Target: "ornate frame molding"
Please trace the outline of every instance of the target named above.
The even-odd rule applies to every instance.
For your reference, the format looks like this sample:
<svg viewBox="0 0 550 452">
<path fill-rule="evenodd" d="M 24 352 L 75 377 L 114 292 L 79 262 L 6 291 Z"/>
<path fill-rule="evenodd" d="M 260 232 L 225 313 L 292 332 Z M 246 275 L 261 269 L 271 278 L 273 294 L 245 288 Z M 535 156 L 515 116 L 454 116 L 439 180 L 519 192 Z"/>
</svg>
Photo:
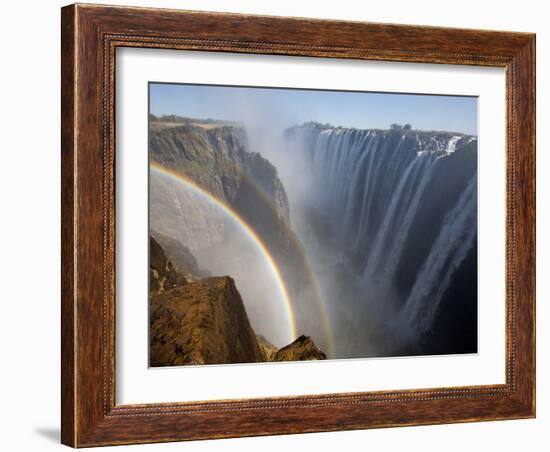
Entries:
<svg viewBox="0 0 550 452">
<path fill-rule="evenodd" d="M 77 4 L 62 8 L 62 442 L 73 447 L 321 431 L 534 417 L 535 413 L 535 36 L 530 34 L 286 18 L 84 5 Z M 506 153 L 506 384 L 499 385 L 203 402 L 116 406 L 115 401 L 115 162 L 115 68 L 117 47 L 140 47 L 382 60 L 506 67 L 507 148 Z M 259 414 L 266 421 L 257 423 Z"/>
</svg>

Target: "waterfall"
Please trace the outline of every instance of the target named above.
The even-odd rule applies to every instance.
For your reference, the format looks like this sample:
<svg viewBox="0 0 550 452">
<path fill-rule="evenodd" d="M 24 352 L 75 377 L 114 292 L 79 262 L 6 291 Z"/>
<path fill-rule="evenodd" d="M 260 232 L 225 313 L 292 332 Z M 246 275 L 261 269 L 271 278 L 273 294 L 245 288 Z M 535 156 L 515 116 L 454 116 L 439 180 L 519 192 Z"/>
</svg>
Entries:
<svg viewBox="0 0 550 452">
<path fill-rule="evenodd" d="M 420 270 L 416 282 L 411 291 L 404 307 L 403 313 L 408 324 L 415 324 L 420 331 L 426 331 L 431 324 L 445 290 L 448 286 L 453 274 L 465 258 L 476 237 L 477 191 L 477 177 L 473 176 L 470 180 L 466 188 L 453 208 L 445 218 L 444 223 L 433 245 L 432 250 Z"/>
<path fill-rule="evenodd" d="M 302 152 L 310 158 L 312 174 L 310 192 L 312 197 L 309 208 L 315 211 L 315 222 L 320 218 L 330 225 L 330 233 L 318 233 L 317 240 L 324 243 L 330 241 L 334 254 L 346 256 L 347 268 L 352 270 L 357 281 L 368 295 L 370 288 L 376 287 L 376 299 L 369 295 L 362 298 L 378 306 L 378 312 L 391 304 L 396 315 L 388 324 L 406 326 L 405 330 L 422 334 L 428 331 L 436 320 L 438 310 L 444 305 L 446 292 L 452 284 L 455 273 L 477 242 L 477 137 L 440 132 L 366 130 L 304 126 L 287 130 L 287 140 L 300 140 Z M 362 300 L 341 300 L 337 303 L 352 307 Z"/>
<path fill-rule="evenodd" d="M 393 278 L 414 217 L 417 211 L 424 192 L 429 181 L 437 159 L 433 154 L 423 154 L 412 160 L 407 169 L 401 178 L 397 187 L 393 192 L 391 202 L 387 210 L 382 223 L 374 240 L 374 246 L 372 250 L 372 255 L 369 259 L 370 263 L 368 270 L 373 274 L 382 275 L 387 278 Z"/>
</svg>

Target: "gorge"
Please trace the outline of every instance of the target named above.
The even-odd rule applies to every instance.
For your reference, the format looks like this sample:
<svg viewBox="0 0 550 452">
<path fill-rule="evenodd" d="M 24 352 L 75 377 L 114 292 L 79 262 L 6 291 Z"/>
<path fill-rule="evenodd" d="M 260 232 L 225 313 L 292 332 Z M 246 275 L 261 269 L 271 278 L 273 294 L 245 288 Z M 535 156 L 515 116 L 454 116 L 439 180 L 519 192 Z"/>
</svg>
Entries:
<svg viewBox="0 0 550 452">
<path fill-rule="evenodd" d="M 254 331 L 281 352 L 290 341 L 309 347 L 299 335 L 306 335 L 330 358 L 354 358 L 433 354 L 470 353 L 477 351 L 477 137 L 458 133 L 423 131 L 397 125 L 388 130 L 364 130 L 309 123 L 282 130 L 278 141 L 254 148 L 247 129 L 241 124 L 173 117 L 163 118 L 151 117 L 149 144 L 151 162 L 163 169 L 150 171 L 150 230 L 174 263 L 191 253 L 195 260 L 184 271 L 198 279 L 228 275 L 235 281 Z M 179 183 L 166 176 L 168 172 L 179 175 Z"/>
<path fill-rule="evenodd" d="M 477 345 L 477 137 L 459 134 L 407 130 L 397 126 L 392 130 L 362 130 L 326 127 L 312 124 L 287 130 L 286 135 L 293 158 L 302 165 L 301 171 L 311 176 L 296 201 L 297 230 L 323 277 L 329 297 L 340 301 L 331 305 L 331 317 L 334 323 L 353 330 L 349 340 L 339 343 L 338 353 L 359 356 L 371 353 L 386 355 L 476 352 Z"/>
</svg>

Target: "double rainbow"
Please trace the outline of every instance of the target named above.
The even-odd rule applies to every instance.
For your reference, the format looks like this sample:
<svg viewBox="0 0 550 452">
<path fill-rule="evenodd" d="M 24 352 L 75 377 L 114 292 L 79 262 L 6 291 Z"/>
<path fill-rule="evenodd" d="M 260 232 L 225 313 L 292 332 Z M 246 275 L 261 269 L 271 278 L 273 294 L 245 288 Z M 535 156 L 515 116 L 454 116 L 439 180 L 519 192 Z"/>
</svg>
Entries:
<svg viewBox="0 0 550 452">
<path fill-rule="evenodd" d="M 264 258 L 276 282 L 280 297 L 283 302 L 289 330 L 289 340 L 292 341 L 298 337 L 298 331 L 295 311 L 285 283 L 280 270 L 274 258 L 261 238 L 249 224 L 230 206 L 225 201 L 221 200 L 202 187 L 193 180 L 171 169 L 165 167 L 157 162 L 151 161 L 150 166 L 150 171 L 166 177 L 175 182 L 184 186 L 217 207 L 225 214 L 232 219 L 251 240 Z M 329 350 L 327 350 L 330 355 L 332 344 L 332 338 L 330 326 L 322 300 L 318 284 L 306 258 L 301 251 L 308 274 L 313 284 L 316 300 L 322 319 Z M 261 190 L 262 197 L 267 197 Z M 296 249 L 301 250 L 300 246 Z"/>
</svg>

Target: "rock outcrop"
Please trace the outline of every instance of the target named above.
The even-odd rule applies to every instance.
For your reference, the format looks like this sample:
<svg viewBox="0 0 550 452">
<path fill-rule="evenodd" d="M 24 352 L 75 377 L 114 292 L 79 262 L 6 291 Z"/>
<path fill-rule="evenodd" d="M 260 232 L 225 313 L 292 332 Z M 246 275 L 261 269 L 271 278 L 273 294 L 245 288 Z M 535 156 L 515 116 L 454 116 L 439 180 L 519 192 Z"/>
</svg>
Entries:
<svg viewBox="0 0 550 452">
<path fill-rule="evenodd" d="M 243 303 L 232 279 L 226 276 L 206 278 L 202 280 L 188 283 L 183 286 L 155 295 L 151 296 L 150 327 L 151 340 L 150 359 L 151 366 L 167 366 L 197 364 L 219 364 L 261 362 L 264 358 L 248 319 Z"/>
<path fill-rule="evenodd" d="M 209 277 L 198 280 L 190 279 L 179 273 L 155 238 L 150 237 L 150 362 L 151 367 L 167 366 L 242 363 L 326 359 L 325 354 L 318 349 L 309 337 L 302 336 L 289 345 L 279 350 L 264 337 L 255 333 L 251 325 L 242 299 L 233 279 L 229 276 Z M 195 262 L 192 254 L 188 250 L 184 254 L 186 258 L 185 265 Z"/>
<path fill-rule="evenodd" d="M 272 361 L 294 361 L 317 360 L 325 360 L 327 355 L 318 348 L 310 337 L 302 335 L 293 342 L 277 351 L 272 358 Z"/>
</svg>

